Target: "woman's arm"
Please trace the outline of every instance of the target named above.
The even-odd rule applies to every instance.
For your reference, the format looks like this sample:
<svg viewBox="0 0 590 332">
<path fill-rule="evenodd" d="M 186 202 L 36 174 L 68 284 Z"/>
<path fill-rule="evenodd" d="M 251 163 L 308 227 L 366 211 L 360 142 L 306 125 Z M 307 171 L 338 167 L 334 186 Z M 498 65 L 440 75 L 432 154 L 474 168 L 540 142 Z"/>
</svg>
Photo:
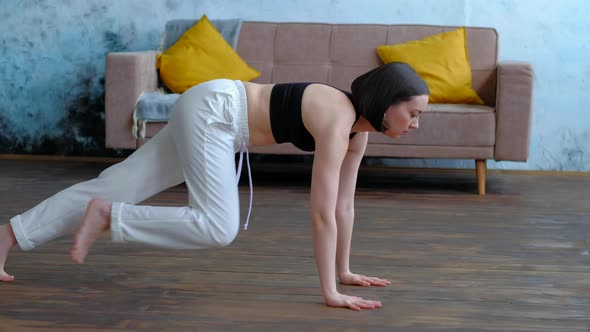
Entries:
<svg viewBox="0 0 590 332">
<path fill-rule="evenodd" d="M 365 151 L 368 138 L 368 132 L 358 133 L 350 140 L 348 148 L 340 170 L 340 174 L 336 210 L 336 221 L 338 229 L 337 251 L 336 262 L 338 275 L 342 276 L 350 272 L 349 263 L 349 259 L 354 219 L 354 200 L 357 178 L 359 167 Z"/>
<path fill-rule="evenodd" d="M 338 190 L 341 166 L 346 154 L 348 143 L 348 134 L 341 136 L 335 133 L 324 133 L 322 138 L 316 140 L 316 151 L 313 163 L 311 193 L 311 215 L 316 263 L 319 271 L 322 293 L 328 306 L 347 307 L 354 310 L 369 309 L 381 307 L 381 303 L 377 301 L 366 300 L 359 297 L 349 296 L 339 293 L 336 286 L 336 254 L 338 235 L 338 230 L 336 222 L 336 208 L 338 196 Z"/>
<path fill-rule="evenodd" d="M 312 172 L 310 216 L 311 216 L 315 258 L 319 273 L 321 287 L 327 306 L 346 307 L 356 310 L 381 307 L 381 303 L 338 293 L 336 283 L 336 256 L 338 232 L 336 221 L 336 209 L 340 174 L 340 170 L 348 148 L 350 129 L 354 122 L 355 116 L 354 109 L 348 98 L 338 90 L 324 85 L 313 85 L 306 89 L 302 101 L 302 118 L 305 126 L 315 139 L 315 151 Z"/>
<path fill-rule="evenodd" d="M 373 277 L 368 277 L 363 275 L 353 274 L 350 270 L 349 261 L 354 219 L 354 201 L 358 172 L 363 155 L 365 151 L 368 139 L 368 132 L 357 133 L 350 141 L 348 150 L 341 166 L 336 211 L 337 235 L 337 244 L 336 265 L 340 283 L 364 286 L 386 286 L 390 284 L 389 280 Z"/>
<path fill-rule="evenodd" d="M 337 242 L 336 207 L 338 193 L 339 171 L 347 149 L 347 137 L 336 133 L 325 133 L 320 137 L 316 137 L 316 149 L 313 164 L 311 186 L 311 203 L 310 210 L 312 225 L 315 255 L 320 277 L 320 282 L 323 295 L 326 300 L 337 295 L 335 268 L 335 263 Z"/>
</svg>

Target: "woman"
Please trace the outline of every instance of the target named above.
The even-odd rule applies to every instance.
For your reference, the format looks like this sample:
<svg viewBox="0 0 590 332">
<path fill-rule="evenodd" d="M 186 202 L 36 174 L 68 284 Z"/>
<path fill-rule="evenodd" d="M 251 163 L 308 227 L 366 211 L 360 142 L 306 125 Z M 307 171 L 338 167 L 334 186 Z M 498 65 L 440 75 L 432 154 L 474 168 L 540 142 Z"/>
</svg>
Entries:
<svg viewBox="0 0 590 332">
<path fill-rule="evenodd" d="M 255 146 L 289 142 L 304 150 L 315 150 L 311 186 L 311 216 L 315 255 L 320 277 L 321 289 L 327 305 L 359 310 L 381 307 L 381 302 L 340 294 L 336 287 L 336 272 L 342 284 L 387 286 L 388 280 L 351 273 L 349 266 L 349 255 L 354 212 L 353 203 L 358 169 L 367 144 L 368 132 L 379 131 L 394 139 L 418 127 L 419 116 L 427 107 L 429 90 L 426 84 L 408 64 L 390 63 L 374 69 L 355 79 L 350 93 L 322 84 L 305 83 L 266 85 L 227 80 L 215 80 L 198 85 L 183 93 L 174 106 L 168 124 L 154 137 L 122 162 L 107 168 L 95 179 L 77 184 L 54 195 L 30 210 L 11 219 L 10 223 L 0 227 L 0 281 L 11 281 L 15 279 L 3 270 L 9 249 L 18 243 L 22 250 L 28 250 L 81 226 L 77 232 L 71 254 L 74 262 L 83 263 L 90 247 L 103 231 L 110 230 L 114 242 L 136 242 L 169 249 L 191 249 L 227 246 L 236 237 L 239 227 L 239 202 L 234 160 L 236 151 L 244 151 L 247 145 Z M 164 190 L 186 181 L 190 203 L 184 207 L 166 207 L 134 205 Z"/>
</svg>

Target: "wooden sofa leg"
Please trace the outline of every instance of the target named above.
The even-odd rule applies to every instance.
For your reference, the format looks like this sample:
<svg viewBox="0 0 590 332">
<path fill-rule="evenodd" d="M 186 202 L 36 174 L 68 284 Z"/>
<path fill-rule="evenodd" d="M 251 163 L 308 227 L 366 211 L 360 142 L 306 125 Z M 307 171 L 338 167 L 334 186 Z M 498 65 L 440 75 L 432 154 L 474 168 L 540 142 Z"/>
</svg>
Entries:
<svg viewBox="0 0 590 332">
<path fill-rule="evenodd" d="M 476 161 L 476 174 L 478 186 L 478 191 L 479 195 L 485 195 L 486 189 L 485 187 L 486 183 L 486 175 L 487 171 L 486 166 L 486 160 L 484 159 L 479 159 L 477 160 Z"/>
</svg>

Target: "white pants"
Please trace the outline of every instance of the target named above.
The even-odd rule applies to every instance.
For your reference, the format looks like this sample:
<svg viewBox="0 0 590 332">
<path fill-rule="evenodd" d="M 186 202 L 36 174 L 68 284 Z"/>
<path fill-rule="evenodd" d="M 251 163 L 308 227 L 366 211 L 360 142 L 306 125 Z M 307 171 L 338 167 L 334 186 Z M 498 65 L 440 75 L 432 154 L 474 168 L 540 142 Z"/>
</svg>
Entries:
<svg viewBox="0 0 590 332">
<path fill-rule="evenodd" d="M 110 227 L 113 242 L 133 242 L 173 249 L 188 249 L 225 246 L 235 239 L 239 229 L 239 206 L 234 154 L 249 142 L 247 102 L 243 84 L 239 81 L 225 80 L 214 80 L 191 88 L 181 95 L 173 108 L 168 124 L 145 144 L 123 161 L 101 172 L 97 178 L 75 185 L 56 194 L 24 213 L 16 216 L 10 221 L 21 250 L 29 250 L 57 237 L 73 231 L 80 225 L 88 203 L 95 196 L 113 202 Z M 188 206 L 178 207 L 166 207 L 135 205 L 160 192 L 185 181 L 189 192 Z"/>
</svg>

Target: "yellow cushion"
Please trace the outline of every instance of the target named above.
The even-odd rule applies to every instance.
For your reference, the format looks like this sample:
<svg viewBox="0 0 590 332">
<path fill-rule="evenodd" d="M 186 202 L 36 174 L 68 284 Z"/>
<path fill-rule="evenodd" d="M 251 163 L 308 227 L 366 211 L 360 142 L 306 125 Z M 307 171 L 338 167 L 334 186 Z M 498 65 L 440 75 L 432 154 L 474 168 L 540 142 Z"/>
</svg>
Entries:
<svg viewBox="0 0 590 332">
<path fill-rule="evenodd" d="M 431 92 L 429 100 L 432 103 L 451 103 L 474 104 L 483 104 L 482 100 L 472 88 L 472 82 L 471 71 L 466 44 L 466 32 L 464 27 L 455 30 L 438 34 L 421 39 L 394 45 L 382 45 L 377 48 L 379 55 L 384 63 L 395 62 L 404 62 L 413 67 L 426 82 Z"/>
<path fill-rule="evenodd" d="M 236 80 L 249 81 L 259 76 L 260 72 L 250 67 L 234 50 L 225 40 L 204 14 L 197 23 L 183 34 L 178 41 L 163 53 L 157 56 L 156 66 L 160 73 L 160 77 L 169 89 L 176 93 L 181 93 L 200 83 L 215 79 L 224 78 Z"/>
</svg>

